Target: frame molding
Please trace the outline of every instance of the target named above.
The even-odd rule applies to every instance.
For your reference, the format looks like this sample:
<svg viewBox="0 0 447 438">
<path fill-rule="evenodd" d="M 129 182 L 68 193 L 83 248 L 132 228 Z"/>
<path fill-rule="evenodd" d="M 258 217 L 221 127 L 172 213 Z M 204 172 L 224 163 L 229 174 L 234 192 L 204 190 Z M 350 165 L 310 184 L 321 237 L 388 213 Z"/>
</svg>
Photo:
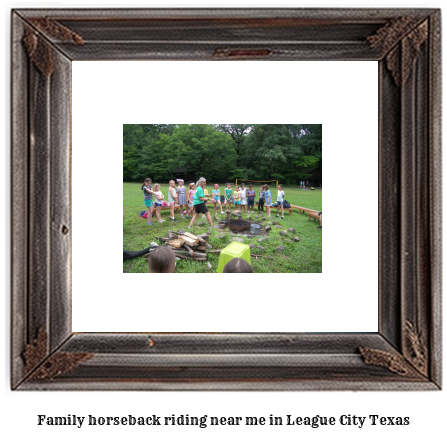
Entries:
<svg viewBox="0 0 447 438">
<path fill-rule="evenodd" d="M 436 9 L 132 9 L 21 9 L 12 11 L 12 210 L 12 306 L 11 389 L 30 390 L 437 390 L 441 388 L 441 44 L 441 11 Z M 76 60 L 106 60 L 189 60 L 222 62 L 240 59 L 249 61 L 314 60 L 378 60 L 379 94 L 379 333 L 241 333 L 71 333 L 71 61 Z"/>
</svg>

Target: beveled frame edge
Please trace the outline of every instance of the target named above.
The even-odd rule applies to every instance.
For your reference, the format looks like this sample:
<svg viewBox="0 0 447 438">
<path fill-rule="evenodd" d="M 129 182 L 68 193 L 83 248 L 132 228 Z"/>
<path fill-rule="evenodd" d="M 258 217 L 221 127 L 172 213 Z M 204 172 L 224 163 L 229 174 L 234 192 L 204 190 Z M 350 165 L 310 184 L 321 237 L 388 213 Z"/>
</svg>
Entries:
<svg viewBox="0 0 447 438">
<path fill-rule="evenodd" d="M 431 195 L 430 203 L 432 220 L 430 225 L 432 231 L 430 235 L 432 252 L 431 257 L 432 267 L 431 274 L 433 312 L 433 328 L 430 334 L 433 346 L 432 369 L 433 381 L 438 382 L 441 387 L 442 381 L 442 264 L 442 81 L 441 18 L 440 10 L 430 16 L 431 25 L 430 36 L 431 46 L 430 57 L 435 61 L 430 64 L 430 74 L 432 86 L 430 97 L 432 101 L 430 118 L 431 122 L 430 129 L 430 142 L 432 153 L 430 162 L 431 184 Z"/>
<path fill-rule="evenodd" d="M 384 274 L 383 256 L 381 264 L 379 334 L 300 334 L 296 333 L 212 334 L 99 334 L 71 333 L 70 267 L 66 264 L 70 253 L 70 193 L 60 187 L 71 186 L 65 170 L 70 169 L 71 132 L 71 59 L 27 19 L 27 11 L 12 11 L 12 204 L 11 213 L 12 245 L 12 321 L 11 388 L 16 389 L 52 389 L 211 390 L 414 390 L 441 389 L 441 116 L 440 10 L 417 10 L 429 24 L 428 46 L 409 84 L 396 92 L 383 60 L 378 62 L 381 81 L 381 106 L 384 102 L 384 87 L 393 88 L 393 101 L 379 111 L 382 160 L 390 160 L 398 176 L 399 189 L 390 196 L 381 184 L 381 214 L 379 220 L 381 235 L 388 229 L 400 235 L 389 261 L 396 271 L 402 273 L 397 289 L 388 296 L 384 288 L 391 277 Z M 57 72 L 49 83 L 28 60 L 22 45 L 24 26 L 30 26 L 54 52 Z M 365 10 L 281 10 L 279 14 L 302 13 L 318 18 L 319 14 L 355 17 L 364 14 Z M 408 121 L 421 114 L 425 117 L 421 126 L 428 136 L 420 140 L 408 131 Z M 387 119 L 399 120 L 400 132 L 391 140 L 386 138 L 384 128 Z M 415 363 L 413 355 L 421 343 L 426 345 L 426 372 Z M 401 237 L 407 229 L 419 237 L 429 236 L 427 245 L 421 239 L 410 244 Z M 415 10 L 374 10 L 376 17 L 381 14 L 398 17 Z M 393 210 L 398 221 L 389 227 L 384 205 L 392 210 L 396 201 L 400 211 Z M 230 10 L 193 10 L 198 16 L 220 16 Z M 238 10 L 230 13 L 266 16 L 274 10 Z M 60 10 L 32 10 L 44 14 L 65 14 Z M 402 110 L 390 113 L 389 108 L 397 104 Z M 416 266 L 419 275 L 416 279 L 410 272 Z M 427 182 L 421 190 L 413 182 Z M 421 157 L 425 165 L 416 165 L 416 159 Z M 156 13 L 172 15 L 172 10 L 160 11 Z M 424 221 L 418 214 L 426 207 Z M 25 194 L 31 186 L 30 203 Z M 359 346 L 370 350 L 360 354 Z M 385 161 L 381 165 L 382 182 Z M 107 10 L 112 15 L 123 12 Z M 391 155 L 384 156 L 383 151 L 391 151 Z"/>
</svg>

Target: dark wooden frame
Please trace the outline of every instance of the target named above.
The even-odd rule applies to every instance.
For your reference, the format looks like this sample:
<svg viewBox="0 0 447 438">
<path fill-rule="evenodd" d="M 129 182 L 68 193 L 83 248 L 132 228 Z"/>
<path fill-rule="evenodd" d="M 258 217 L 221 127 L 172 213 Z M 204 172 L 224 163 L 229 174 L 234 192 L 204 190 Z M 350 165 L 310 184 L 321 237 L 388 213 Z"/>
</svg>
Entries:
<svg viewBox="0 0 447 438">
<path fill-rule="evenodd" d="M 97 389 L 156 390 L 425 390 L 441 388 L 441 64 L 440 9 L 243 9 L 37 10 L 12 11 L 12 357 L 11 388 L 24 390 Z M 70 189 L 71 141 L 71 61 L 76 60 L 103 60 L 147 59 L 185 59 L 222 62 L 237 59 L 252 61 L 311 60 L 378 60 L 379 90 L 379 333 L 183 333 L 71 333 L 71 193 Z"/>
</svg>

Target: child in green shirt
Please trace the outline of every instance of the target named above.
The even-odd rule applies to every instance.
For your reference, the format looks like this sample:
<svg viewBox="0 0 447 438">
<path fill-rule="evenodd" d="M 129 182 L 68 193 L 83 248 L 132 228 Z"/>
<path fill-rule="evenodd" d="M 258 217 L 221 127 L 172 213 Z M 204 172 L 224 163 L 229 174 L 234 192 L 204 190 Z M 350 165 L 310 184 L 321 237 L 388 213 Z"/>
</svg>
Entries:
<svg viewBox="0 0 447 438">
<path fill-rule="evenodd" d="M 229 183 L 228 182 L 227 187 L 225 190 L 225 199 L 226 211 L 230 211 L 231 213 L 231 204 L 233 204 L 233 191 L 231 188 L 231 183 Z"/>
</svg>

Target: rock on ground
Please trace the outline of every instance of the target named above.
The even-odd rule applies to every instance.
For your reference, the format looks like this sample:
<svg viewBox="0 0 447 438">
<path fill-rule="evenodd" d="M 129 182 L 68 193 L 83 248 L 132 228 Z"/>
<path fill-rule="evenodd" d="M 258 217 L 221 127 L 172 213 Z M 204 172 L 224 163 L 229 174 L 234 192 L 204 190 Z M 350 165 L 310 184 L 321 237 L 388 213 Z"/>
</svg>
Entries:
<svg viewBox="0 0 447 438">
<path fill-rule="evenodd" d="M 230 240 L 232 241 L 241 242 L 239 243 L 244 243 L 244 239 L 239 237 L 234 237 Z"/>
</svg>

